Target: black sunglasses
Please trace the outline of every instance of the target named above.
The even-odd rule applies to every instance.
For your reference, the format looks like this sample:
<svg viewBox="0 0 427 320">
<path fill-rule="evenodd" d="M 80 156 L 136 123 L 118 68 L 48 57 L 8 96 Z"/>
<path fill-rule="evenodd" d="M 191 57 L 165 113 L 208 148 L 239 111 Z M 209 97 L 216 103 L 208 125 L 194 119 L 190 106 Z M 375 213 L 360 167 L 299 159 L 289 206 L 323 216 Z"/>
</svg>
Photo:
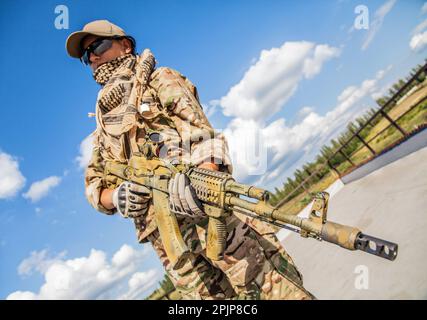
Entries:
<svg viewBox="0 0 427 320">
<path fill-rule="evenodd" d="M 113 40 L 117 40 L 123 38 L 121 37 L 113 37 L 109 38 L 102 38 L 95 41 L 88 46 L 84 51 L 82 57 L 79 59 L 86 65 L 90 64 L 90 54 L 92 53 L 96 55 L 97 56 L 99 56 L 105 52 L 112 47 Z"/>
</svg>

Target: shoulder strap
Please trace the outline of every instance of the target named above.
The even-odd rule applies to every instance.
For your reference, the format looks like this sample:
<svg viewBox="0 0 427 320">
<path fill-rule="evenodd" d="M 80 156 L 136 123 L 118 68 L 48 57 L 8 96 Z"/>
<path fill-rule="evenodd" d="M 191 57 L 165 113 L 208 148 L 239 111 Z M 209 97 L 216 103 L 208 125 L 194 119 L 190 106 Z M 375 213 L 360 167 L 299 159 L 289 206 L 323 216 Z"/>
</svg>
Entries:
<svg viewBox="0 0 427 320">
<path fill-rule="evenodd" d="M 128 105 L 132 106 L 137 110 L 141 103 L 143 95 L 148 85 L 150 77 L 155 67 L 156 61 L 153 54 L 149 49 L 145 49 L 140 56 L 137 57 L 137 61 L 135 67 L 135 75 L 133 84 L 131 92 L 129 96 Z M 129 132 L 128 138 L 132 154 L 139 152 L 139 149 L 136 140 L 137 127 L 135 125 Z"/>
</svg>

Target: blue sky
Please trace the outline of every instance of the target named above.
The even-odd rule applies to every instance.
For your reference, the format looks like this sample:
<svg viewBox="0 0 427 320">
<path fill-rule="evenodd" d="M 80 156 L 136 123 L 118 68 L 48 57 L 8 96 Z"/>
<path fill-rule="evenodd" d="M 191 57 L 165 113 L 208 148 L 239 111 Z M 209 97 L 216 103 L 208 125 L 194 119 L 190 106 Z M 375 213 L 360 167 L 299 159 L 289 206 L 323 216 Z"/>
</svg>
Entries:
<svg viewBox="0 0 427 320">
<path fill-rule="evenodd" d="M 246 128 L 263 136 L 265 162 L 261 169 L 242 160 L 233 158 L 236 177 L 243 181 L 259 183 L 270 189 L 279 185 L 296 167 L 313 158 L 321 145 L 340 131 L 347 121 L 375 104 L 371 96 L 377 96 L 396 80 L 425 58 L 427 8 L 423 1 L 381 0 L 363 2 L 369 10 L 369 30 L 354 29 L 355 9 L 360 1 L 151 1 L 0 1 L 0 38 L 2 43 L 0 83 L 2 122 L 0 140 L 0 299 L 16 291 L 26 292 L 24 297 L 53 297 L 114 298 L 122 297 L 137 298 L 150 291 L 162 273 L 160 264 L 148 245 L 137 245 L 132 223 L 117 216 L 107 217 L 91 208 L 84 197 L 83 170 L 77 158 L 87 149 L 80 144 L 95 129 L 95 120 L 86 116 L 93 111 L 99 86 L 93 81 L 90 71 L 77 60 L 68 57 L 63 46 L 69 33 L 82 28 L 85 23 L 97 19 L 107 19 L 117 24 L 136 38 L 138 51 L 148 48 L 152 50 L 160 66 L 169 66 L 185 74 L 198 88 L 201 101 L 213 126 L 224 131 L 234 152 L 244 154 L 248 145 L 242 142 Z M 69 29 L 55 29 L 55 8 L 63 4 L 69 9 Z M 112 273 L 110 282 L 93 280 L 100 271 Z M 90 278 L 93 290 L 85 291 L 80 288 L 87 280 L 83 274 Z"/>
</svg>

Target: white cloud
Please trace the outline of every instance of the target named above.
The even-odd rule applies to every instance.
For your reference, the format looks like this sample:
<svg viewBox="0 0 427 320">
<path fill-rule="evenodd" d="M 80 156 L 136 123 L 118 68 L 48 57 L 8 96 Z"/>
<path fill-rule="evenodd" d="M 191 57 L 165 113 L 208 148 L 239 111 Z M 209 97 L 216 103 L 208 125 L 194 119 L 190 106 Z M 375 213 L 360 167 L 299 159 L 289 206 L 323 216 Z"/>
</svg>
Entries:
<svg viewBox="0 0 427 320">
<path fill-rule="evenodd" d="M 419 33 L 423 31 L 427 28 L 427 19 L 417 25 L 413 30 L 412 33 L 414 35 Z"/>
<path fill-rule="evenodd" d="M 425 2 L 422 7 L 421 9 L 421 13 L 423 14 L 427 13 L 427 2 Z"/>
<path fill-rule="evenodd" d="M 20 171 L 18 162 L 10 155 L 4 152 L 0 152 L 0 199 L 4 199 L 9 198 L 14 196 L 24 187 L 26 179 L 25 178 Z"/>
<path fill-rule="evenodd" d="M 37 295 L 32 292 L 28 291 L 18 291 L 14 292 L 7 297 L 6 300 L 37 300 Z"/>
<path fill-rule="evenodd" d="M 66 255 L 65 251 L 60 253 L 60 254 L 53 258 L 48 258 L 48 251 L 49 250 L 45 249 L 41 251 L 35 251 L 31 252 L 30 257 L 25 259 L 19 264 L 18 269 L 18 274 L 22 276 L 27 276 L 32 275 L 34 271 L 36 271 L 42 274 L 46 272 L 49 267 L 58 260 L 62 258 Z"/>
<path fill-rule="evenodd" d="M 312 78 L 319 73 L 324 63 L 340 54 L 340 49 L 326 45 L 317 45 L 310 42 L 302 41 L 300 42 L 286 42 L 279 48 L 273 48 L 269 50 L 263 50 L 257 62 L 249 68 L 239 83 L 233 86 L 226 95 L 220 99 L 220 104 L 223 109 L 223 113 L 228 116 L 232 116 L 246 120 L 262 121 L 268 116 L 270 116 L 280 110 L 281 108 L 297 90 L 298 84 L 303 78 L 308 79 Z"/>
<path fill-rule="evenodd" d="M 205 114 L 208 119 L 215 113 L 220 105 L 220 104 L 219 100 L 212 100 L 207 104 L 203 104 L 202 102 L 202 107 Z"/>
<path fill-rule="evenodd" d="M 264 132 L 264 121 L 282 108 L 297 89 L 299 82 L 304 79 L 310 79 L 320 72 L 323 65 L 327 60 L 339 56 L 341 50 L 324 44 L 318 45 L 310 42 L 302 41 L 300 42 L 286 42 L 281 47 L 262 51 L 259 58 L 247 71 L 239 83 L 232 87 L 226 96 L 212 103 L 219 103 L 225 115 L 235 117 L 224 131 L 228 141 L 234 166 L 233 175 L 240 180 L 250 175 L 256 175 L 264 173 L 267 168 L 267 155 L 269 151 L 266 147 L 265 139 L 270 139 L 269 135 Z M 310 109 L 304 109 L 304 113 L 309 113 Z M 276 151 L 273 145 L 271 152 Z"/>
<path fill-rule="evenodd" d="M 124 245 L 113 255 L 112 262 L 114 266 L 119 268 L 122 267 L 126 267 L 126 266 L 131 264 L 136 255 L 140 254 L 134 250 L 131 246 L 127 245 Z"/>
<path fill-rule="evenodd" d="M 303 118 L 314 110 L 313 109 L 312 107 L 304 107 L 298 112 L 298 116 Z"/>
<path fill-rule="evenodd" d="M 47 251 L 33 252 L 31 256 L 23 261 L 18 269 L 19 274 L 27 274 L 36 270 L 44 275 L 45 280 L 38 292 L 22 291 L 16 291 L 8 295 L 6 299 L 114 299 L 143 299 L 161 278 L 162 272 L 152 269 L 141 272 L 140 270 L 147 255 L 147 246 L 142 250 L 136 250 L 125 244 L 114 254 L 111 262 L 108 261 L 106 253 L 100 250 L 92 249 L 89 256 L 66 260 L 60 255 L 53 259 L 47 257 Z"/>
<path fill-rule="evenodd" d="M 234 169 L 233 176 L 240 181 L 250 175 L 262 174 L 267 168 L 267 150 L 265 147 L 265 143 L 262 139 L 262 126 L 258 121 L 236 118 L 231 121 L 223 132 L 228 142 L 230 154 Z"/>
<path fill-rule="evenodd" d="M 244 144 L 245 138 L 241 131 L 246 126 L 260 135 L 265 154 L 268 154 L 267 171 L 259 176 L 257 182 L 268 188 L 274 187 L 274 179 L 283 179 L 284 173 L 297 165 L 302 158 L 309 156 L 314 156 L 320 146 L 328 142 L 335 135 L 343 129 L 348 122 L 361 114 L 366 108 L 360 105 L 363 99 L 378 91 L 378 83 L 391 68 L 391 66 L 378 72 L 374 78 L 365 80 L 360 85 L 347 86 L 337 98 L 337 103 L 335 107 L 324 115 L 320 115 L 310 108 L 303 108 L 301 120 L 293 125 L 288 125 L 285 119 L 280 118 L 265 126 L 252 120 L 233 119 L 224 132 L 229 142 L 235 171 L 234 175 L 240 181 L 250 177 L 247 175 L 253 175 L 251 165 L 246 159 L 252 156 L 244 156 L 252 152 L 246 148 L 253 146 L 253 138 L 249 139 L 252 143 Z"/>
<path fill-rule="evenodd" d="M 415 27 L 412 32 L 412 36 L 409 45 L 412 50 L 418 52 L 424 49 L 427 43 L 427 30 L 426 32 L 427 24 L 427 19 L 426 19 Z M 424 10 L 424 6 L 426 6 L 427 2 L 426 2 L 423 7 L 423 13 L 425 13 Z"/>
<path fill-rule="evenodd" d="M 416 34 L 411 38 L 410 43 L 409 45 L 412 50 L 418 52 L 425 48 L 425 47 L 427 44 L 427 31 L 424 31 L 426 32 Z"/>
<path fill-rule="evenodd" d="M 47 195 L 51 189 L 57 186 L 61 181 L 61 177 L 56 176 L 52 176 L 39 181 L 35 182 L 32 184 L 27 192 L 23 194 L 23 197 L 29 199 L 33 202 L 36 202 Z"/>
<path fill-rule="evenodd" d="M 395 82 L 389 82 L 384 85 L 383 85 L 374 92 L 371 94 L 371 98 L 376 101 L 376 100 L 385 96 L 388 94 L 388 91 L 394 83 Z"/>
<path fill-rule="evenodd" d="M 324 63 L 332 58 L 340 56 L 341 51 L 340 49 L 323 44 L 320 45 L 316 45 L 312 56 L 307 57 L 304 63 L 303 73 L 307 79 L 311 79 L 320 72 L 322 67 Z"/>
<path fill-rule="evenodd" d="M 385 17 L 391 10 L 395 4 L 397 0 L 387 0 L 375 13 L 374 18 L 370 24 L 367 35 L 366 36 L 362 45 L 362 50 L 366 50 L 375 37 L 378 32 L 381 28 L 384 21 Z"/>
<path fill-rule="evenodd" d="M 79 156 L 76 157 L 76 161 L 78 162 L 79 168 L 84 169 L 86 168 L 90 161 L 92 155 L 93 145 L 93 135 L 90 135 L 87 137 L 81 142 L 80 147 L 80 152 Z"/>
<path fill-rule="evenodd" d="M 129 280 L 128 283 L 129 291 L 119 297 L 119 299 L 126 300 L 131 300 L 140 299 L 144 296 L 144 292 L 147 292 L 149 288 L 153 289 L 159 280 L 160 276 L 160 271 L 153 269 L 151 269 L 145 272 L 135 272 Z"/>
</svg>

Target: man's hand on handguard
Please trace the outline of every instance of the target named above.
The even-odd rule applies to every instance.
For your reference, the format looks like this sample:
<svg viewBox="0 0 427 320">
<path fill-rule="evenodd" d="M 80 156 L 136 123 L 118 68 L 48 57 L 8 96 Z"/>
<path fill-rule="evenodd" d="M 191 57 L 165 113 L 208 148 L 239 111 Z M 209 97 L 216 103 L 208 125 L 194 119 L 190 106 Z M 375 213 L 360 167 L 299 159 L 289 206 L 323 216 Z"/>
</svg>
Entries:
<svg viewBox="0 0 427 320">
<path fill-rule="evenodd" d="M 190 183 L 190 179 L 186 175 L 181 173 L 177 173 L 174 178 L 169 181 L 169 192 L 170 196 L 169 201 L 170 205 L 170 209 L 176 213 L 186 216 L 193 217 L 197 217 L 204 216 L 203 208 L 200 202 L 197 197 L 196 193 L 194 189 Z M 200 168 L 217 171 L 219 167 L 215 164 L 206 162 L 197 166 Z"/>
<path fill-rule="evenodd" d="M 123 217 L 128 218 L 135 218 L 145 214 L 148 209 L 148 203 L 150 199 L 151 195 L 149 189 L 145 187 L 131 182 L 125 181 L 118 186 L 112 193 L 112 201 L 114 206 Z"/>
</svg>

